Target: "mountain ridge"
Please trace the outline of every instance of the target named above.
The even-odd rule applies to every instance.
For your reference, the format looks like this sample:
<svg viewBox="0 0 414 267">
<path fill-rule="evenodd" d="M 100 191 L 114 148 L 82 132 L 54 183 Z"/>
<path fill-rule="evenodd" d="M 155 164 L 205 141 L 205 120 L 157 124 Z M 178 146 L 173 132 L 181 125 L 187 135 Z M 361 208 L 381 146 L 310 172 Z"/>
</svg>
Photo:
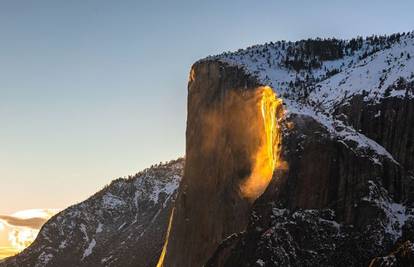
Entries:
<svg viewBox="0 0 414 267">
<path fill-rule="evenodd" d="M 179 159 L 162 164 L 155 165 L 127 178 L 118 178 L 84 201 L 74 205 L 55 215 L 42 227 L 38 236 L 31 246 L 27 248 L 16 256 L 5 259 L 0 265 L 6 266 L 131 266 L 151 264 L 155 265 L 164 239 L 166 224 L 176 193 L 181 176 L 183 159 Z"/>
</svg>

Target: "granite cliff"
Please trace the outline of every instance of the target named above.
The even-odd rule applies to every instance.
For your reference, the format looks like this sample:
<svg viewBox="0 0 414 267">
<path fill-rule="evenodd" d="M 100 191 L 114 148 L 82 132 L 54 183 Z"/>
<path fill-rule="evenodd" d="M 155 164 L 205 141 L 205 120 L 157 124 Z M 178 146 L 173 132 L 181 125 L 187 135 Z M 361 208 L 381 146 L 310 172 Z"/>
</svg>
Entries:
<svg viewBox="0 0 414 267">
<path fill-rule="evenodd" d="M 373 261 L 374 267 L 386 255 L 411 238 L 413 219 L 412 203 L 413 183 L 413 106 L 414 100 L 413 81 L 414 63 L 410 56 L 414 51 L 414 34 L 409 34 L 344 41 L 334 39 L 271 43 L 204 59 L 194 65 L 192 71 L 198 74 L 190 79 L 187 133 L 187 165 L 177 202 L 165 257 L 161 263 L 165 266 L 367 266 Z M 191 141 L 203 142 L 213 130 L 195 126 L 190 122 L 203 118 L 192 106 L 201 107 L 191 94 L 197 94 L 208 105 L 218 100 L 208 96 L 237 92 L 242 95 L 261 87 L 271 88 L 279 101 L 283 102 L 278 112 L 274 112 L 278 141 L 271 145 L 278 146 L 272 178 L 261 175 L 266 189 L 255 195 L 254 202 L 243 202 L 243 193 L 238 184 L 254 172 L 248 161 L 239 160 L 240 152 L 233 149 L 233 145 L 261 148 L 260 143 L 250 141 L 242 135 L 229 135 L 229 130 L 220 127 L 219 138 L 215 137 L 216 150 L 205 152 Z M 237 115 L 237 125 L 248 133 L 251 124 L 258 130 L 263 122 L 250 117 Z M 193 154 L 205 165 L 201 168 L 190 160 Z M 226 150 L 237 153 L 229 156 L 230 161 L 222 158 Z M 189 193 L 196 185 L 204 188 L 194 194 Z M 200 173 L 194 174 L 186 170 L 197 166 Z M 213 175 L 206 175 L 210 170 L 227 170 Z M 235 124 L 223 115 L 226 126 Z M 249 109 L 253 103 L 243 102 L 244 109 Z M 232 173 L 233 166 L 244 169 L 241 176 L 239 169 Z M 398 261 L 390 262 L 383 266 L 394 266 Z M 214 165 L 207 158 L 217 159 Z M 227 216 L 220 216 L 222 209 Z M 194 84 L 199 84 L 193 93 Z M 249 214 L 247 224 L 245 214 Z M 225 189 L 225 195 L 219 189 Z M 249 124 L 244 124 L 247 117 Z"/>
</svg>

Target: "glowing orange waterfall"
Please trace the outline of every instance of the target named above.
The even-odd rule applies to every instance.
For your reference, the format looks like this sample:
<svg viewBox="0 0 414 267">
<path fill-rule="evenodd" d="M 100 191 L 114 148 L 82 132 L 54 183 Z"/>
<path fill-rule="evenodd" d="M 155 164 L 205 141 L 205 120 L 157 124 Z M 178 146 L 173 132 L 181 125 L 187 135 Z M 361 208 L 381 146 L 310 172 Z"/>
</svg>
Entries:
<svg viewBox="0 0 414 267">
<path fill-rule="evenodd" d="M 257 112 L 258 127 L 257 131 L 260 137 L 260 143 L 256 153 L 252 155 L 253 169 L 249 177 L 241 184 L 240 189 L 243 196 L 253 201 L 263 193 L 272 178 L 273 173 L 278 160 L 279 160 L 281 136 L 281 131 L 277 121 L 278 113 L 282 111 L 282 103 L 281 99 L 277 99 L 275 94 L 271 88 L 267 86 L 257 88 L 256 94 L 259 96 L 259 100 L 256 105 L 259 112 Z"/>
</svg>

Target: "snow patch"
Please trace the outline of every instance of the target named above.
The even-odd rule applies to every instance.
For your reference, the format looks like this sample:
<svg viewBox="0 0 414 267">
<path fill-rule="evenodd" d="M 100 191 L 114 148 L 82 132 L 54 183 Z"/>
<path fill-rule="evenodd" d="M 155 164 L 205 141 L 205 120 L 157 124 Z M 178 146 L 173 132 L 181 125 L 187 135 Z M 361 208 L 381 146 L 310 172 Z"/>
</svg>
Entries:
<svg viewBox="0 0 414 267">
<path fill-rule="evenodd" d="M 179 181 L 178 177 L 172 177 L 174 178 L 170 181 L 164 184 L 162 183 L 155 183 L 151 195 L 149 196 L 150 200 L 154 202 L 154 203 L 158 203 L 159 197 L 161 193 L 163 193 L 167 195 L 167 198 L 173 194 L 178 187 L 179 185 Z"/>
<path fill-rule="evenodd" d="M 127 205 L 123 199 L 108 192 L 103 196 L 102 200 L 104 208 L 111 209 L 116 209 L 122 207 Z"/>
<path fill-rule="evenodd" d="M 63 249 L 66 248 L 67 244 L 67 240 L 63 240 L 59 245 L 59 249 Z"/>
<path fill-rule="evenodd" d="M 119 231 L 120 230 L 126 225 L 126 222 L 123 223 L 123 224 L 119 226 L 117 230 Z"/>
<path fill-rule="evenodd" d="M 367 196 L 362 198 L 363 201 L 369 202 L 380 208 L 384 213 L 387 219 L 384 226 L 385 232 L 391 235 L 394 241 L 401 237 L 402 233 L 402 228 L 406 221 L 410 219 L 414 219 L 413 214 L 410 214 L 405 206 L 399 203 L 395 203 L 388 195 L 388 192 L 382 187 L 377 185 L 373 180 L 369 180 L 368 183 L 369 192 Z"/>
<path fill-rule="evenodd" d="M 50 253 L 43 252 L 39 255 L 38 259 L 39 263 L 35 265 L 38 266 L 44 266 L 48 264 L 53 257 L 54 256 Z"/>
<path fill-rule="evenodd" d="M 96 232 L 97 233 L 101 233 L 103 230 L 103 225 L 100 221 L 97 227 Z"/>
<path fill-rule="evenodd" d="M 257 264 L 260 266 L 265 266 L 265 262 L 261 259 L 259 259 L 256 261 L 256 265 Z"/>
<path fill-rule="evenodd" d="M 92 239 L 92 240 L 89 244 L 87 248 L 84 252 L 82 258 L 82 260 L 92 254 L 93 250 L 96 245 L 96 243 L 95 239 Z"/>
</svg>

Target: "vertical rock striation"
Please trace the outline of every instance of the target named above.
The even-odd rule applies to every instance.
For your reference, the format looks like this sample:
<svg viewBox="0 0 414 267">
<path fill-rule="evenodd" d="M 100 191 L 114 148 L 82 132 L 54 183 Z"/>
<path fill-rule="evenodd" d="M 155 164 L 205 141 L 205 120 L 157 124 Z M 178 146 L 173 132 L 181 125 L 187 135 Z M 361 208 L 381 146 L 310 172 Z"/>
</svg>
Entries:
<svg viewBox="0 0 414 267">
<path fill-rule="evenodd" d="M 336 111 L 337 114 L 344 114 L 344 121 L 356 129 L 377 142 L 387 149 L 400 164 L 407 170 L 413 172 L 414 170 L 414 142 L 412 138 L 414 134 L 414 101 L 408 97 L 388 97 L 379 102 L 371 102 L 365 103 L 363 94 L 352 97 L 348 104 L 339 107 Z M 409 85 L 401 85 L 395 90 L 405 91 L 409 89 L 414 91 L 414 84 L 407 88 L 405 87 Z"/>
</svg>

